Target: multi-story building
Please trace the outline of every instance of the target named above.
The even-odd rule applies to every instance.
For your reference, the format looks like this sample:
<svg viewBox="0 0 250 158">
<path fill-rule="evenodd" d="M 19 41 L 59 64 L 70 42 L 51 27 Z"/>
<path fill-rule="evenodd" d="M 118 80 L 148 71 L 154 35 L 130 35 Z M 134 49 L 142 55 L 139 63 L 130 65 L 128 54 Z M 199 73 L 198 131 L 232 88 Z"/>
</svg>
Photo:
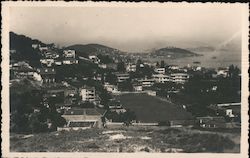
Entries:
<svg viewBox="0 0 250 158">
<path fill-rule="evenodd" d="M 120 74 L 116 74 L 118 81 L 119 82 L 123 82 L 129 79 L 130 77 L 128 73 L 124 73 Z"/>
<path fill-rule="evenodd" d="M 80 95 L 82 99 L 82 101 L 87 102 L 94 102 L 96 99 L 95 88 L 93 87 L 84 87 L 80 89 Z"/>
<path fill-rule="evenodd" d="M 155 68 L 154 71 L 159 74 L 165 74 L 165 68 Z"/>
<path fill-rule="evenodd" d="M 136 70 L 136 65 L 134 64 L 128 64 L 126 68 L 126 71 L 129 72 L 135 72 Z"/>
<path fill-rule="evenodd" d="M 167 75 L 161 74 L 153 74 L 153 77 L 156 83 L 163 83 L 171 81 L 171 77 Z"/>
<path fill-rule="evenodd" d="M 184 83 L 187 81 L 188 81 L 189 77 L 190 76 L 186 73 L 172 73 L 171 76 L 172 82 L 179 83 L 183 84 Z"/>
<path fill-rule="evenodd" d="M 140 82 L 143 88 L 144 87 L 151 87 L 155 82 L 155 80 L 153 79 L 146 79 L 148 78 L 144 79 L 138 80 Z"/>
<path fill-rule="evenodd" d="M 38 69 L 38 71 L 42 78 L 42 83 L 53 83 L 55 82 L 55 78 L 56 72 L 54 68 L 40 68 L 42 69 Z"/>
</svg>

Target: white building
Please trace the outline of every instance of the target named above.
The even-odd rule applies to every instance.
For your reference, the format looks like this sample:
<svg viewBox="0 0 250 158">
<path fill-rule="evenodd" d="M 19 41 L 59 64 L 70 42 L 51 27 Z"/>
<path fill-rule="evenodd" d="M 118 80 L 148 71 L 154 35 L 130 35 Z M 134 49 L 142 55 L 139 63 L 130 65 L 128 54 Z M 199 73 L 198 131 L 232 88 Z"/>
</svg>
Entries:
<svg viewBox="0 0 250 158">
<path fill-rule="evenodd" d="M 153 74 L 153 77 L 156 83 L 163 83 L 171 81 L 171 77 L 167 75 L 161 74 Z"/>
<path fill-rule="evenodd" d="M 172 70 L 178 70 L 179 68 L 179 66 L 175 65 L 170 65 L 168 68 Z"/>
<path fill-rule="evenodd" d="M 229 72 L 229 69 L 227 68 L 219 68 L 217 71 L 217 76 L 227 77 Z"/>
<path fill-rule="evenodd" d="M 47 46 L 43 46 L 39 45 L 39 50 L 42 51 L 47 51 L 48 49 L 48 47 Z"/>
<path fill-rule="evenodd" d="M 75 58 L 76 55 L 74 54 L 76 54 L 75 51 L 76 50 L 64 50 L 63 52 L 63 56 L 66 58 Z"/>
<path fill-rule="evenodd" d="M 89 55 L 89 59 L 93 62 L 97 64 L 100 63 L 100 59 L 95 55 Z"/>
<path fill-rule="evenodd" d="M 63 61 L 64 66 L 65 65 L 78 64 L 78 60 L 77 60 L 73 58 L 65 58 Z"/>
<path fill-rule="evenodd" d="M 119 88 L 115 85 L 112 85 L 108 83 L 105 83 L 104 86 L 105 89 L 109 92 L 116 94 L 120 92 L 118 89 Z"/>
<path fill-rule="evenodd" d="M 142 85 L 134 85 L 134 90 L 137 92 L 141 92 L 143 89 Z"/>
<path fill-rule="evenodd" d="M 142 87 L 151 87 L 155 82 L 155 80 L 153 79 L 143 79 L 138 81 L 141 83 Z"/>
<path fill-rule="evenodd" d="M 59 58 L 59 54 L 55 52 L 51 51 L 48 51 L 44 53 L 45 57 L 46 58 L 50 58 L 54 59 Z"/>
<path fill-rule="evenodd" d="M 135 72 L 136 70 L 136 65 L 134 64 L 129 64 L 128 66 L 127 64 L 126 71 L 129 72 Z"/>
<path fill-rule="evenodd" d="M 179 83 L 183 84 L 184 83 L 187 81 L 188 81 L 189 77 L 190 76 L 186 73 L 172 73 L 171 76 L 172 82 Z"/>
<path fill-rule="evenodd" d="M 148 93 L 147 94 L 151 96 L 156 96 L 156 91 L 152 91 L 150 90 L 146 92 Z"/>
<path fill-rule="evenodd" d="M 105 69 L 107 68 L 107 65 L 105 64 L 98 64 L 99 67 Z"/>
<path fill-rule="evenodd" d="M 159 74 L 165 74 L 165 68 L 155 68 L 154 71 Z"/>
<path fill-rule="evenodd" d="M 55 61 L 55 65 L 62 65 L 62 62 L 60 61 Z"/>
<path fill-rule="evenodd" d="M 38 44 L 32 44 L 32 48 L 36 49 L 40 46 Z"/>
<path fill-rule="evenodd" d="M 80 89 L 80 95 L 82 99 L 82 101 L 94 102 L 96 100 L 95 89 L 95 88 L 84 87 Z"/>
<path fill-rule="evenodd" d="M 118 81 L 119 82 L 123 82 L 129 79 L 130 77 L 128 73 L 125 73 L 121 74 L 116 74 Z"/>
<path fill-rule="evenodd" d="M 42 59 L 40 60 L 41 64 L 44 64 L 48 66 L 49 67 L 51 67 L 54 63 L 54 59 L 49 59 L 45 58 L 47 59 Z"/>
</svg>

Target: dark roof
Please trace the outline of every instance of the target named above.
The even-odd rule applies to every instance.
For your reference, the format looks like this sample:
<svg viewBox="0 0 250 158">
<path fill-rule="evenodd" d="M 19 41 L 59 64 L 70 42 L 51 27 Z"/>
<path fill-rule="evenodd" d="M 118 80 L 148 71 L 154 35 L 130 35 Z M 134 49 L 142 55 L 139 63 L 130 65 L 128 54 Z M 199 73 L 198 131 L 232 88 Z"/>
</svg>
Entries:
<svg viewBox="0 0 250 158">
<path fill-rule="evenodd" d="M 101 115 L 96 109 L 92 108 L 74 108 L 70 109 L 66 111 L 65 111 L 64 115 L 99 115 L 97 116 Z"/>
</svg>

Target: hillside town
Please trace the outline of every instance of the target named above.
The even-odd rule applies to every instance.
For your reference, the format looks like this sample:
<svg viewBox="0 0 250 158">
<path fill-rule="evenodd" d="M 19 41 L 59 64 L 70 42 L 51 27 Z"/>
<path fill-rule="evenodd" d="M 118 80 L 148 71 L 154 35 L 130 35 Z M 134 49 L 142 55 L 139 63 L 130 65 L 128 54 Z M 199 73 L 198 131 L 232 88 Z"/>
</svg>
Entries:
<svg viewBox="0 0 250 158">
<path fill-rule="evenodd" d="M 11 131 L 18 133 L 32 133 L 48 131 L 79 130 L 79 129 L 125 127 L 132 126 L 136 127 L 143 126 L 187 127 L 201 129 L 240 129 L 241 123 L 240 81 L 241 77 L 240 69 L 233 65 L 228 67 L 212 68 L 206 68 L 199 64 L 182 67 L 175 65 L 169 65 L 162 60 L 155 62 L 146 61 L 142 60 L 138 54 L 131 54 L 121 53 L 116 50 L 110 53 L 100 48 L 96 48 L 96 51 L 84 54 L 80 53 L 73 49 L 63 48 L 59 48 L 52 44 L 44 44 L 39 41 L 34 40 L 21 49 L 19 46 L 11 45 L 10 54 L 10 75 L 11 109 Z M 38 57 L 31 59 L 21 55 L 23 50 L 27 50 L 37 54 Z"/>
</svg>

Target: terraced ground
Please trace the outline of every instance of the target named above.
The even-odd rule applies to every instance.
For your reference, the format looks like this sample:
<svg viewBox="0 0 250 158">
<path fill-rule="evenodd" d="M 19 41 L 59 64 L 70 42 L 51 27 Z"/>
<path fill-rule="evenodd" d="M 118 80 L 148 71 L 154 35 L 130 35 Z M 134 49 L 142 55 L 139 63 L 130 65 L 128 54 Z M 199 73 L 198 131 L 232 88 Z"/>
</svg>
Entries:
<svg viewBox="0 0 250 158">
<path fill-rule="evenodd" d="M 202 131 L 194 129 L 182 128 L 156 127 L 122 127 L 124 128 L 108 129 L 92 129 L 73 131 L 64 131 L 47 133 L 30 135 L 11 134 L 10 143 L 10 151 L 13 152 L 127 152 L 158 152 L 168 153 L 175 152 L 189 152 L 193 153 L 198 152 L 225 153 L 239 153 L 240 149 L 240 132 L 220 132 Z"/>
</svg>

